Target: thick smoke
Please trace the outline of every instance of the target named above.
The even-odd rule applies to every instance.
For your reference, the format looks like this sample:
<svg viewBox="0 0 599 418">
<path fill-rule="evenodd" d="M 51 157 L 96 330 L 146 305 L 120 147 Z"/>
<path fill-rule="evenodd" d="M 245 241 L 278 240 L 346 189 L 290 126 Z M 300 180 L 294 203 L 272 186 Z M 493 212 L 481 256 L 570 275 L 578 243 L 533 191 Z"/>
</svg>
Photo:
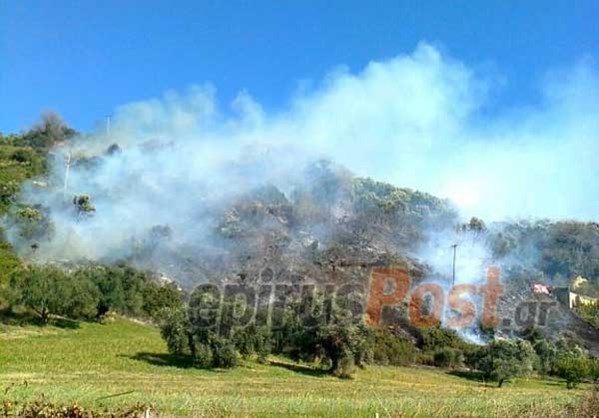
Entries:
<svg viewBox="0 0 599 418">
<path fill-rule="evenodd" d="M 549 75 L 541 85 L 539 101 L 527 107 L 498 110 L 490 106 L 498 89 L 498 81 L 446 56 L 424 42 L 411 54 L 380 62 L 372 62 L 358 74 L 336 69 L 315 89 L 296 93 L 284 111 L 267 112 L 246 92 L 241 92 L 229 108 L 220 106 L 213 86 L 192 87 L 183 95 L 169 91 L 163 98 L 128 104 L 116 109 L 110 130 L 79 138 L 71 148 L 56 147 L 52 170 L 55 187 L 41 188 L 32 184 L 24 189 L 23 200 L 50 206 L 56 232 L 51 242 L 40 247 L 36 256 L 42 259 L 113 259 L 123 256 L 124 248 L 132 248 L 158 226 L 168 225 L 173 237 L 169 245 L 177 247 L 208 245 L 206 231 L 214 225 L 212 215 L 230 201 L 260 185 L 272 184 L 287 192 L 299 180 L 306 162 L 325 156 L 357 174 L 451 198 L 466 216 L 477 215 L 487 221 L 523 217 L 543 217 L 590 219 L 599 216 L 598 166 L 594 160 L 599 151 L 599 74 L 588 60 Z M 72 214 L 72 195 L 90 195 L 97 215 L 83 221 Z M 74 160 L 64 192 L 65 158 L 70 152 Z M 120 149 L 107 156 L 106 151 L 115 142 Z M 98 157 L 80 161 L 79 157 Z"/>
</svg>

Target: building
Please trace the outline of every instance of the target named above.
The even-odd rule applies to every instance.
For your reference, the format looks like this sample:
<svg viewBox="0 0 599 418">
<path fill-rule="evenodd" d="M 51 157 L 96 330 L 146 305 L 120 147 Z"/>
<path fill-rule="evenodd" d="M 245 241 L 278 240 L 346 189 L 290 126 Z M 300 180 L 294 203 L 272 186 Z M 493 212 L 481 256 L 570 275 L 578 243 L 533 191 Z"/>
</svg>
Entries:
<svg viewBox="0 0 599 418">
<path fill-rule="evenodd" d="M 579 279 L 587 280 L 579 277 L 573 282 L 573 286 L 565 287 L 554 288 L 553 292 L 557 300 L 571 309 L 578 306 L 585 305 L 595 305 L 599 306 L 599 299 L 586 296 L 580 294 L 576 292 L 582 282 Z"/>
</svg>

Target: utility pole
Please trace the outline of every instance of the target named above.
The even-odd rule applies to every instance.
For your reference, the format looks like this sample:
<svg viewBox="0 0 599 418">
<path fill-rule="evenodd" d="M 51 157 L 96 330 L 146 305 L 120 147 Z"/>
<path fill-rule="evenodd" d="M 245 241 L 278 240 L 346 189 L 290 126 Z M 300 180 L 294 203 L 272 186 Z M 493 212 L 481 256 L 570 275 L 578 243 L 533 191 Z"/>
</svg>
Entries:
<svg viewBox="0 0 599 418">
<path fill-rule="evenodd" d="M 451 246 L 453 249 L 453 254 L 452 273 L 452 287 L 456 286 L 455 285 L 456 267 L 456 252 L 458 244 L 454 244 Z"/>
<path fill-rule="evenodd" d="M 112 116 L 108 115 L 106 117 L 106 134 L 109 135 L 110 133 L 110 129 L 111 117 Z"/>
<path fill-rule="evenodd" d="M 66 197 L 67 192 L 68 182 L 72 155 L 71 157 L 71 151 L 69 150 L 66 157 L 65 158 L 66 167 L 65 172 L 64 184 L 64 188 L 63 192 Z"/>
</svg>

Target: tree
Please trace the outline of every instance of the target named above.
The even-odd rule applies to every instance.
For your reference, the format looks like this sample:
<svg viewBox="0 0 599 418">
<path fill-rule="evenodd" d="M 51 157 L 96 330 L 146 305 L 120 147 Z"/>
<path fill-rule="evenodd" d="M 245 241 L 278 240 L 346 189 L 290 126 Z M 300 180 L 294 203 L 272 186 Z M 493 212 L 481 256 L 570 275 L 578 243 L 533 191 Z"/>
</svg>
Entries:
<svg viewBox="0 0 599 418">
<path fill-rule="evenodd" d="M 63 141 L 73 137 L 77 134 L 74 130 L 68 127 L 57 113 L 53 112 L 47 112 L 43 114 L 40 122 L 20 138 L 21 142 L 26 145 L 36 148 L 46 149 L 49 148 L 57 142 Z"/>
<path fill-rule="evenodd" d="M 557 357 L 558 351 L 554 344 L 544 339 L 541 339 L 536 342 L 533 347 L 537 355 L 537 359 L 535 363 L 535 368 L 539 374 L 543 377 L 549 374 L 554 370 L 555 364 Z"/>
<path fill-rule="evenodd" d="M 83 277 L 88 277 L 98 288 L 100 292 L 100 297 L 97 308 L 97 317 L 99 318 L 105 315 L 110 311 L 117 312 L 121 314 L 137 317 L 142 316 L 144 312 L 143 308 L 144 304 L 144 291 L 145 287 L 149 282 L 147 275 L 143 272 L 127 266 L 120 265 L 111 267 L 97 266 L 91 266 L 78 269 L 75 273 L 76 276 Z"/>
<path fill-rule="evenodd" d="M 123 310 L 126 303 L 125 298 L 125 293 L 122 282 L 117 274 L 110 274 L 107 268 L 99 266 L 87 266 L 79 269 L 74 272 L 74 277 L 79 280 L 90 280 L 99 289 L 99 297 L 96 309 L 96 318 L 100 318 L 105 315 L 111 310 Z"/>
<path fill-rule="evenodd" d="M 202 368 L 229 368 L 237 366 L 238 353 L 232 340 L 218 334 L 218 329 L 211 326 L 205 326 L 202 301 L 206 295 L 202 292 L 196 290 L 191 296 L 190 303 L 187 308 L 167 309 L 163 311 L 167 313 L 161 325 L 161 335 L 166 342 L 170 353 L 177 355 L 184 355 L 191 358 L 195 366 Z"/>
<path fill-rule="evenodd" d="M 65 273 L 61 270 L 55 267 L 49 266 L 31 266 L 27 269 L 16 272 L 11 276 L 10 285 L 16 291 L 16 303 L 24 306 L 37 313 L 41 322 L 46 325 L 51 314 L 63 315 L 67 313 L 72 304 L 70 299 L 72 292 L 69 280 Z"/>
<path fill-rule="evenodd" d="M 354 365 L 361 367 L 373 358 L 374 333 L 358 318 L 354 318 L 332 300 L 316 294 L 313 300 L 309 301 L 310 308 L 306 309 L 306 301 L 290 305 L 286 313 L 283 328 L 278 334 L 281 341 L 277 345 L 282 348 L 285 353 L 297 360 L 312 361 L 321 360 L 330 364 L 330 372 L 341 377 L 350 377 Z"/>
<path fill-rule="evenodd" d="M 575 387 L 585 378 L 591 374 L 591 363 L 583 352 L 578 348 L 574 348 L 570 350 L 564 350 L 559 353 L 555 364 L 556 374 L 566 380 L 567 388 L 570 389 Z"/>
<path fill-rule="evenodd" d="M 193 344 L 187 315 L 184 308 L 180 308 L 176 309 L 168 309 L 163 311 L 163 316 L 161 326 L 161 334 L 167 345 L 168 350 L 171 354 L 180 355 L 191 355 L 192 353 L 191 349 Z"/>
<path fill-rule="evenodd" d="M 164 309 L 176 309 L 182 305 L 181 297 L 181 293 L 174 284 L 166 284 L 162 285 L 152 281 L 148 281 L 144 287 L 142 292 L 143 296 L 143 311 L 150 317 L 154 319 L 158 319 Z"/>
<path fill-rule="evenodd" d="M 481 349 L 477 359 L 475 361 L 475 367 L 482 372 L 485 378 L 498 382 L 498 387 L 502 387 L 503 383 L 517 376 L 524 375 L 531 371 L 535 355 L 531 345 L 528 341 L 520 340 L 515 341 L 505 340 L 496 340 Z"/>
<path fill-rule="evenodd" d="M 31 162 L 35 159 L 35 155 L 34 151 L 30 148 L 20 148 L 13 152 L 13 153 L 11 157 L 12 160 L 17 162 L 20 163 L 24 163 Z"/>
<path fill-rule="evenodd" d="M 247 326 L 233 330 L 233 341 L 238 352 L 245 358 L 255 355 L 257 356 L 259 362 L 265 363 L 271 351 L 271 334 L 267 327 L 262 326 L 258 326 L 254 323 L 252 323 Z"/>
<path fill-rule="evenodd" d="M 97 313 L 97 308 L 101 295 L 97 286 L 89 279 L 76 278 L 76 277 L 72 275 L 67 277 L 69 280 L 68 290 L 69 294 L 69 302 L 64 312 L 67 317 L 74 319 L 93 319 Z"/>
<path fill-rule="evenodd" d="M 20 236 L 26 240 L 37 240 L 51 237 L 54 232 L 54 224 L 40 209 L 26 206 L 17 209 L 14 217 L 15 225 L 17 226 Z"/>
<path fill-rule="evenodd" d="M 73 200 L 73 204 L 75 207 L 77 212 L 77 216 L 80 217 L 84 215 L 88 215 L 93 214 L 96 210 L 92 204 L 89 196 L 85 195 L 77 195 L 79 196 L 74 196 Z"/>
</svg>

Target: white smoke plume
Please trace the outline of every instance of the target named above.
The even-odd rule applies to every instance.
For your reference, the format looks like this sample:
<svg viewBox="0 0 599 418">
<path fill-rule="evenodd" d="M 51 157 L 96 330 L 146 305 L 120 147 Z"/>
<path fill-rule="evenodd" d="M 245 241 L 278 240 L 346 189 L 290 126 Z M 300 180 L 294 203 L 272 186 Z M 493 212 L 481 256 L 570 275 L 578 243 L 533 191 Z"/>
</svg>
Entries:
<svg viewBox="0 0 599 418">
<path fill-rule="evenodd" d="M 487 221 L 510 218 L 537 217 L 590 219 L 599 217 L 599 166 L 595 160 L 599 152 L 599 72 L 589 59 L 548 75 L 541 85 L 539 101 L 526 107 L 499 110 L 489 107 L 499 89 L 497 78 L 474 70 L 440 53 L 435 47 L 422 42 L 413 53 L 370 64 L 356 75 L 342 69 L 331 72 L 315 89 L 298 92 L 284 109 L 274 113 L 265 111 L 245 90 L 227 108 L 219 105 L 215 88 L 209 85 L 192 87 L 185 93 L 168 92 L 161 98 L 128 104 L 116 109 L 110 133 L 100 132 L 79 138 L 70 150 L 73 156 L 99 156 L 90 169 L 72 166 L 65 195 L 61 187 L 43 190 L 32 185 L 24 189 L 23 200 L 51 206 L 57 234 L 51 243 L 40 248 L 40 256 L 47 259 L 80 258 L 96 260 L 120 254 L 156 225 L 169 225 L 179 246 L 202 243 L 212 209 L 260 184 L 271 183 L 287 191 L 309 159 L 327 157 L 357 174 L 451 198 L 466 217 L 476 215 Z M 82 223 L 60 207 L 75 194 L 88 194 L 96 208 L 96 215 Z M 66 148 L 58 148 L 52 171 L 57 184 L 64 178 Z M 122 151 L 106 158 L 105 149 L 116 142 Z"/>
</svg>

